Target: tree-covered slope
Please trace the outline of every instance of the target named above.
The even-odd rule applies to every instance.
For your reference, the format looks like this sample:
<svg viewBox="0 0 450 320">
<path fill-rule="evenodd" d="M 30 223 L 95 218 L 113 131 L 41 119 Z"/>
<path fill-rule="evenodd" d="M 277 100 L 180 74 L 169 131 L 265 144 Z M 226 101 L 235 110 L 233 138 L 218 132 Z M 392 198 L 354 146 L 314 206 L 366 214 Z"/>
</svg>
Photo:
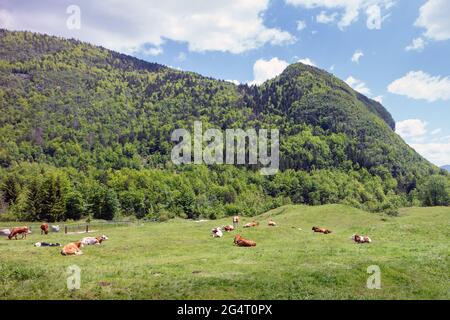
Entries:
<svg viewBox="0 0 450 320">
<path fill-rule="evenodd" d="M 94 206 L 85 191 L 86 177 L 118 193 L 119 211 L 126 212 L 121 192 L 129 191 L 129 187 L 119 187 L 110 183 L 113 175 L 128 168 L 135 170 L 158 170 L 169 175 L 184 168 L 174 168 L 170 161 L 170 153 L 174 143 L 170 141 L 171 132 L 178 127 L 191 129 L 194 121 L 201 120 L 204 128 L 280 128 L 280 160 L 282 172 L 279 176 L 260 179 L 250 166 L 231 173 L 227 169 L 209 168 L 206 180 L 213 185 L 226 186 L 223 176 L 235 175 L 246 181 L 232 186 L 231 194 L 239 194 L 246 188 L 263 197 L 275 198 L 282 195 L 284 200 L 315 204 L 341 201 L 354 198 L 354 194 L 341 190 L 330 196 L 331 192 L 319 193 L 317 187 L 307 186 L 303 176 L 299 185 L 282 190 L 269 185 L 292 170 L 298 174 L 312 177 L 320 172 L 330 172 L 321 176 L 332 180 L 339 176 L 358 181 L 367 187 L 368 181 L 377 180 L 382 196 L 362 196 L 356 203 L 382 203 L 389 192 L 406 195 L 414 191 L 419 180 L 439 170 L 417 154 L 392 130 L 395 125 L 391 116 L 382 105 L 356 92 L 343 82 L 332 75 L 319 69 L 298 63 L 290 66 L 279 76 L 259 86 L 235 85 L 231 83 L 169 68 L 80 42 L 27 32 L 12 32 L 0 30 L 0 163 L 3 181 L 8 181 L 2 192 L 7 195 L 4 207 L 16 208 L 20 199 L 24 202 L 22 211 L 29 210 L 30 185 L 23 177 L 29 174 L 44 180 L 48 178 L 47 171 L 64 171 L 63 176 L 68 177 L 67 188 L 79 191 L 84 213 L 91 214 Z M 226 200 L 209 189 L 199 188 L 189 203 L 197 206 L 232 205 L 239 201 L 233 196 Z M 179 208 L 178 199 L 153 199 L 158 205 L 146 204 L 149 186 L 145 184 L 141 196 L 144 215 L 159 208 Z M 211 197 L 199 203 L 198 194 L 207 189 L 212 192 Z M 82 173 L 78 178 L 71 176 L 72 169 Z M 32 170 L 24 164 L 30 162 L 38 165 Z M 17 185 L 17 190 L 8 195 L 11 185 Z M 188 176 L 186 188 L 194 189 Z M 194 210 L 181 206 L 184 213 Z M 249 206 L 241 203 L 239 208 Z M 36 170 L 43 174 L 32 174 Z"/>
</svg>

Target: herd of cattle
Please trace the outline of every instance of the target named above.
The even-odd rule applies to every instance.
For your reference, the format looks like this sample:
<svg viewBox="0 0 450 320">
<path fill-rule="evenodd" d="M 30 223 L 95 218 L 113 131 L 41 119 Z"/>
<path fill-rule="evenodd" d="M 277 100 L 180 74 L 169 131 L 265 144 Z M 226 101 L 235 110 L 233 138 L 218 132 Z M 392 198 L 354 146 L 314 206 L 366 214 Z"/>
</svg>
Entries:
<svg viewBox="0 0 450 320">
<path fill-rule="evenodd" d="M 230 232 L 236 229 L 240 221 L 239 216 L 234 216 L 232 222 L 233 220 L 233 225 L 228 225 L 221 227 L 216 227 L 211 230 L 213 238 L 219 238 L 223 237 L 223 230 L 226 232 Z M 256 242 L 251 240 L 245 239 L 239 234 L 237 234 L 234 239 L 234 244 L 238 246 L 245 247 L 249 247 L 256 246 Z M 370 243 L 373 241 L 367 236 L 362 236 L 357 234 L 353 234 L 351 238 L 354 242 L 359 243 Z M 332 232 L 331 230 L 324 228 L 313 226 L 312 229 L 313 232 L 318 233 L 328 234 Z M 258 226 L 260 222 L 252 221 L 252 222 L 247 223 L 242 227 L 249 228 Z M 268 220 L 268 226 L 272 227 L 276 227 L 278 225 L 272 220 Z"/>
<path fill-rule="evenodd" d="M 108 240 L 108 237 L 104 235 L 96 237 L 85 237 L 78 241 L 69 243 L 62 248 L 61 254 L 65 256 L 72 255 L 81 255 L 82 253 L 81 248 L 85 245 L 94 245 L 101 244 L 103 241 Z M 15 227 L 10 230 L 8 229 L 4 229 L 0 230 L 0 235 L 6 235 L 10 241 L 13 238 L 17 240 L 17 236 L 20 235 L 22 239 L 26 239 L 27 235 L 31 233 L 31 230 L 26 226 L 19 227 Z M 58 243 L 36 242 L 34 245 L 37 247 L 47 247 L 62 246 Z M 47 235 L 49 231 L 49 227 L 47 223 L 43 223 L 40 227 L 40 231 L 41 235 Z M 53 231 L 59 231 L 59 226 L 52 226 Z"/>
<path fill-rule="evenodd" d="M 85 237 L 78 241 L 69 243 L 62 248 L 61 254 L 65 256 L 72 255 L 81 255 L 82 253 L 81 248 L 85 245 L 97 245 L 108 239 L 108 237 L 104 235 L 96 237 Z M 12 228 L 11 230 L 7 229 L 0 230 L 0 235 L 6 235 L 10 241 L 13 238 L 17 240 L 17 236 L 20 235 L 22 239 L 26 239 L 27 234 L 31 233 L 30 229 L 26 226 Z M 212 228 L 212 237 L 219 238 L 223 237 L 223 231 L 228 232 L 236 230 L 239 224 L 240 220 L 239 216 L 234 216 L 232 222 L 234 224 L 221 227 Z M 251 247 L 256 246 L 256 242 L 251 240 L 245 239 L 239 234 L 237 234 L 234 239 L 234 244 L 241 247 Z M 371 239 L 367 236 L 363 236 L 355 234 L 350 238 L 357 243 L 371 243 Z M 313 226 L 312 231 L 316 233 L 330 234 L 332 231 L 328 229 L 315 226 Z M 45 247 L 62 246 L 58 243 L 38 242 L 34 244 L 37 247 Z M 41 235 L 47 235 L 49 231 L 49 226 L 47 223 L 43 223 L 40 228 Z M 248 223 L 244 224 L 243 228 L 250 228 L 259 226 L 259 222 L 253 221 Z M 268 226 L 272 227 L 276 227 L 277 223 L 272 220 L 268 220 Z M 59 232 L 59 226 L 51 226 L 54 231 L 58 230 Z M 57 229 L 53 227 L 58 227 Z"/>
</svg>

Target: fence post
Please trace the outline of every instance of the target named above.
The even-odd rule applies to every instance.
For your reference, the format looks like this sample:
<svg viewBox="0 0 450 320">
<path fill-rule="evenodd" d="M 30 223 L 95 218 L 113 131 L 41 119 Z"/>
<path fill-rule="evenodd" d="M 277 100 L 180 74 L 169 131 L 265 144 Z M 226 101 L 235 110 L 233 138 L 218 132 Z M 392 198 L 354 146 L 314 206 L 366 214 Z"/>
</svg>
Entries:
<svg viewBox="0 0 450 320">
<path fill-rule="evenodd" d="M 86 224 L 86 233 L 90 232 L 89 231 L 89 226 L 90 225 Z"/>
<path fill-rule="evenodd" d="M 65 234 L 67 234 L 68 228 L 67 230 L 67 226 L 65 226 Z"/>
</svg>

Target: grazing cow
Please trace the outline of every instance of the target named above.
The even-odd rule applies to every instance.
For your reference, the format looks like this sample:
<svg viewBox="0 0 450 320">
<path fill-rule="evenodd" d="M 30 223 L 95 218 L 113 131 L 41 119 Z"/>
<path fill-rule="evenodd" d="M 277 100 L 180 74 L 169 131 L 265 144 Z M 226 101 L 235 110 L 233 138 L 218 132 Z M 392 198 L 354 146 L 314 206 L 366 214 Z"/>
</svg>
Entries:
<svg viewBox="0 0 450 320">
<path fill-rule="evenodd" d="M 234 244 L 241 247 L 249 247 L 256 246 L 256 242 L 254 241 L 248 240 L 243 238 L 239 235 L 236 235 L 234 239 Z"/>
<path fill-rule="evenodd" d="M 362 236 L 355 234 L 353 235 L 352 235 L 351 239 L 357 243 L 371 243 L 371 239 L 367 236 Z"/>
<path fill-rule="evenodd" d="M 47 235 L 48 233 L 49 227 L 47 223 L 43 223 L 43 225 L 42 223 L 40 227 L 41 231 L 41 235 L 43 234 Z"/>
<path fill-rule="evenodd" d="M 277 225 L 273 220 L 269 220 L 268 225 L 269 226 L 277 226 Z"/>
<path fill-rule="evenodd" d="M 244 228 L 255 227 L 259 225 L 259 222 L 258 222 L 252 221 L 254 222 L 250 222 L 244 225 Z"/>
<path fill-rule="evenodd" d="M 223 235 L 223 233 L 220 227 L 215 227 L 217 228 L 213 228 L 212 231 L 212 236 L 215 237 L 221 238 Z"/>
<path fill-rule="evenodd" d="M 233 219 L 232 220 L 234 229 L 236 229 L 237 228 L 240 221 L 240 220 L 239 216 L 233 216 Z"/>
<path fill-rule="evenodd" d="M 10 240 L 14 237 L 17 241 L 17 235 L 21 234 L 22 235 L 21 239 L 26 239 L 26 235 L 31 232 L 28 230 L 30 229 L 26 226 L 23 226 L 21 227 L 16 227 L 12 229 L 10 235 L 9 233 L 8 237 Z"/>
<path fill-rule="evenodd" d="M 48 247 L 61 246 L 61 244 L 59 243 L 52 243 L 42 242 L 38 242 L 33 245 L 36 247 Z"/>
<path fill-rule="evenodd" d="M 312 229 L 313 231 L 317 233 L 321 233 L 328 234 L 332 232 L 331 230 L 324 228 L 322 228 L 314 226 Z"/>
<path fill-rule="evenodd" d="M 94 237 L 86 237 L 81 240 L 81 243 L 84 245 L 96 245 L 100 244 L 104 241 L 109 239 L 107 236 L 103 235 L 102 236 Z"/>
<path fill-rule="evenodd" d="M 9 229 L 1 229 L 0 231 L 0 235 L 5 236 L 9 236 L 11 232 Z"/>
<path fill-rule="evenodd" d="M 83 247 L 83 245 L 80 240 L 76 242 L 73 242 L 66 245 L 65 245 L 61 251 L 61 254 L 66 256 L 69 255 L 81 255 L 82 253 L 81 249 L 79 248 Z"/>
<path fill-rule="evenodd" d="M 59 232 L 60 230 L 60 226 L 58 225 L 52 225 L 51 228 L 52 232 Z"/>
<path fill-rule="evenodd" d="M 230 225 L 225 226 L 223 227 L 224 229 L 224 231 L 229 232 L 233 231 L 235 229 L 234 226 Z"/>
</svg>

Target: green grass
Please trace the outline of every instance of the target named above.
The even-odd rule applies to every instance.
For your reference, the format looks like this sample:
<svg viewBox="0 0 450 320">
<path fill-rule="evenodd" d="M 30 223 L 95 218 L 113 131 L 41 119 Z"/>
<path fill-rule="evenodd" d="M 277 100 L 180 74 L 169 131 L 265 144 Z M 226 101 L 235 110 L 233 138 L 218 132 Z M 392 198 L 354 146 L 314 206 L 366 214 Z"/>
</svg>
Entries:
<svg viewBox="0 0 450 320">
<path fill-rule="evenodd" d="M 341 205 L 313 206 L 287 206 L 270 211 L 256 218 L 261 224 L 258 228 L 240 231 L 243 236 L 258 242 L 255 248 L 243 248 L 232 246 L 234 233 L 224 235 L 223 239 L 213 239 L 209 233 L 212 227 L 231 223 L 230 219 L 197 223 L 192 221 L 177 219 L 162 223 L 151 223 L 99 230 L 98 234 L 105 233 L 111 239 L 100 246 L 84 247 L 82 256 L 65 257 L 60 255 L 60 248 L 34 248 L 33 243 L 41 240 L 66 243 L 83 237 L 75 235 L 53 234 L 42 236 L 36 233 L 23 240 L 0 240 L 0 299 L 304 299 L 449 299 L 449 226 L 450 208 L 404 208 L 397 218 L 365 212 Z M 81 290 L 69 291 L 66 287 L 66 268 L 74 263 L 81 268 Z M 368 290 L 366 286 L 368 265 L 378 265 L 381 270 L 381 290 Z M 354 233 L 368 234 L 374 240 L 370 245 L 357 245 L 348 238 Z M 332 229 L 334 233 L 327 235 L 312 233 L 311 228 L 314 224 Z M 275 228 L 266 226 L 269 216 L 280 225 Z"/>
</svg>

